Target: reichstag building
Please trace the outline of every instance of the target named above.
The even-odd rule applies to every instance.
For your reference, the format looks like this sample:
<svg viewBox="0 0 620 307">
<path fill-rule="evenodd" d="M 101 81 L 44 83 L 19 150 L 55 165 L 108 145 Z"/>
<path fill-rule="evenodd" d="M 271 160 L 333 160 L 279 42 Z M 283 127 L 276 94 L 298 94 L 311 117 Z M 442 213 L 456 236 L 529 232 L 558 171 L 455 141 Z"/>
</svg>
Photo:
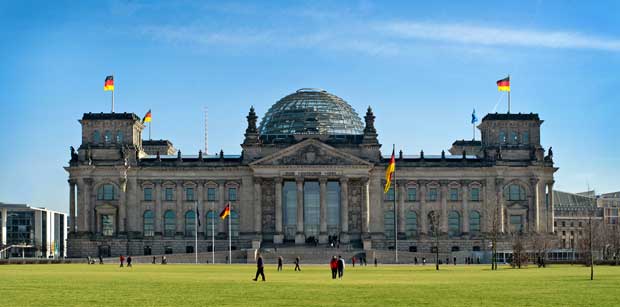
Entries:
<svg viewBox="0 0 620 307">
<path fill-rule="evenodd" d="M 370 106 L 362 119 L 347 102 L 335 95 L 319 89 L 301 89 L 275 102 L 260 121 L 254 109 L 250 108 L 240 154 L 180 153 L 169 140 L 143 140 L 144 124 L 134 113 L 85 113 L 81 119 L 82 137 L 78 150 L 71 149 L 71 160 L 65 168 L 69 174 L 70 200 L 70 231 L 67 254 L 72 257 L 178 253 L 192 252 L 197 225 L 200 252 L 210 250 L 212 234 L 223 250 L 230 236 L 235 249 L 261 246 L 322 245 L 334 240 L 352 248 L 381 250 L 394 248 L 394 235 L 398 236 L 400 249 L 413 252 L 428 252 L 434 242 L 433 229 L 440 230 L 440 247 L 441 251 L 488 251 L 488 235 L 492 232 L 506 239 L 511 232 L 553 234 L 553 186 L 555 169 L 551 149 L 546 152 L 541 144 L 540 127 L 543 122 L 537 114 L 486 114 L 477 127 L 481 133 L 481 140 L 457 140 L 448 151 L 435 154 L 396 152 L 396 181 L 388 193 L 383 192 L 389 148 L 382 149 L 375 126 L 375 117 Z M 217 215 L 229 201 L 231 205 L 231 230 Z M 199 207 L 199 223 L 196 223 L 196 203 Z M 398 211 L 394 214 L 394 194 Z M 399 226 L 394 230 L 394 215 Z"/>
</svg>

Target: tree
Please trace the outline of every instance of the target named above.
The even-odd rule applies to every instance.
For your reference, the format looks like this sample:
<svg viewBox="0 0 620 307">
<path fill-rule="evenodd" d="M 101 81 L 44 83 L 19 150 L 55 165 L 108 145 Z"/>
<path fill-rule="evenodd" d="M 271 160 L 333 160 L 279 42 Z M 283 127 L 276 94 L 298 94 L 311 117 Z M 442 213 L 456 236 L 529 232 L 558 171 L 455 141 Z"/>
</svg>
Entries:
<svg viewBox="0 0 620 307">
<path fill-rule="evenodd" d="M 432 235 L 434 236 L 435 242 L 435 256 L 436 270 L 439 270 L 439 240 L 440 232 L 439 225 L 440 227 L 441 214 L 435 211 L 431 211 L 429 215 L 429 223 L 430 221 Z"/>
<path fill-rule="evenodd" d="M 497 270 L 497 244 L 500 234 L 500 223 L 501 225 L 500 216 L 500 209 L 499 202 L 497 207 L 488 207 L 483 211 L 485 211 L 485 215 L 491 218 L 490 221 L 489 237 L 491 241 L 492 256 L 491 258 L 492 270 Z"/>
<path fill-rule="evenodd" d="M 538 267 L 546 267 L 546 258 L 549 251 L 550 250 L 555 247 L 555 242 L 551 236 L 543 233 L 532 233 L 530 237 L 531 245 L 536 257 Z"/>
<path fill-rule="evenodd" d="M 525 249 L 524 244 L 523 235 L 522 231 L 517 231 L 513 233 L 512 247 L 513 251 L 512 263 L 511 261 L 512 267 L 516 266 L 520 269 L 523 264 L 527 263 L 527 254 L 525 253 Z"/>
</svg>

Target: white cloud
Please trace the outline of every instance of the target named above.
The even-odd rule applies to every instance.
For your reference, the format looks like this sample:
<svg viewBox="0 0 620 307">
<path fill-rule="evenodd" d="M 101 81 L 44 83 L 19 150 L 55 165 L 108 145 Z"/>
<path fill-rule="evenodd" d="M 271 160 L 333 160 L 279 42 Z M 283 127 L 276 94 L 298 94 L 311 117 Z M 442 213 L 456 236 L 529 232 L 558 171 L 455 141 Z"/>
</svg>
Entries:
<svg viewBox="0 0 620 307">
<path fill-rule="evenodd" d="M 586 35 L 576 32 L 558 31 L 522 30 L 506 28 L 476 26 L 461 24 L 452 24 L 409 22 L 404 21 L 400 22 L 388 22 L 375 24 L 375 29 L 391 37 L 408 40 L 417 39 L 476 45 L 505 46 L 539 47 L 550 48 L 585 49 L 612 51 L 620 51 L 620 40 Z"/>
</svg>

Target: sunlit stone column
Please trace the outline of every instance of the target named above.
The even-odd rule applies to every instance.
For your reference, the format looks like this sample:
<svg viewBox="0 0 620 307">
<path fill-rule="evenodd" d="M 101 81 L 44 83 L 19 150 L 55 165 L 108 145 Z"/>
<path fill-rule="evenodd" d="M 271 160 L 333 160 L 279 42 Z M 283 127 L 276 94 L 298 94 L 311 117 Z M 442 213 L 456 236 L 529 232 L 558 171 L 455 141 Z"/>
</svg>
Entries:
<svg viewBox="0 0 620 307">
<path fill-rule="evenodd" d="M 297 229 L 295 239 L 295 244 L 305 244 L 304 225 L 304 211 L 303 213 L 304 207 L 304 198 L 303 191 L 304 179 L 300 177 L 296 178 L 297 196 L 297 225 Z"/>
<path fill-rule="evenodd" d="M 283 243 L 284 236 L 283 235 L 283 219 L 282 196 L 282 178 L 276 178 L 275 181 L 275 229 L 276 233 L 274 236 L 274 243 L 279 244 Z"/>
<path fill-rule="evenodd" d="M 349 229 L 348 210 L 349 212 L 348 205 L 348 178 L 342 177 L 340 180 L 340 188 L 341 193 L 340 202 L 340 218 L 341 230 L 340 239 L 341 243 L 349 243 L 349 235 L 348 233 Z"/>
<path fill-rule="evenodd" d="M 320 188 L 320 211 L 319 209 L 320 217 L 320 224 L 319 243 L 323 244 L 327 243 L 328 239 L 327 232 L 327 178 L 319 178 Z"/>
</svg>

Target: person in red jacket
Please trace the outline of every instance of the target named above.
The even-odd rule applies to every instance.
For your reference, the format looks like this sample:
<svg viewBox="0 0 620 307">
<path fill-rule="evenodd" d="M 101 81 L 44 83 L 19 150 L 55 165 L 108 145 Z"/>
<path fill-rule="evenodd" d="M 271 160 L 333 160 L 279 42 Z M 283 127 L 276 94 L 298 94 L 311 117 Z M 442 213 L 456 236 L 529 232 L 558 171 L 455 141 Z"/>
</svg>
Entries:
<svg viewBox="0 0 620 307">
<path fill-rule="evenodd" d="M 123 267 L 124 265 L 125 257 L 122 255 L 120 255 L 120 260 L 119 258 L 120 262 L 120 267 Z"/>
<path fill-rule="evenodd" d="M 333 256 L 333 257 L 330 262 L 330 267 L 332 274 L 332 279 L 336 279 L 337 275 L 338 265 L 338 260 L 336 256 Z"/>
</svg>

